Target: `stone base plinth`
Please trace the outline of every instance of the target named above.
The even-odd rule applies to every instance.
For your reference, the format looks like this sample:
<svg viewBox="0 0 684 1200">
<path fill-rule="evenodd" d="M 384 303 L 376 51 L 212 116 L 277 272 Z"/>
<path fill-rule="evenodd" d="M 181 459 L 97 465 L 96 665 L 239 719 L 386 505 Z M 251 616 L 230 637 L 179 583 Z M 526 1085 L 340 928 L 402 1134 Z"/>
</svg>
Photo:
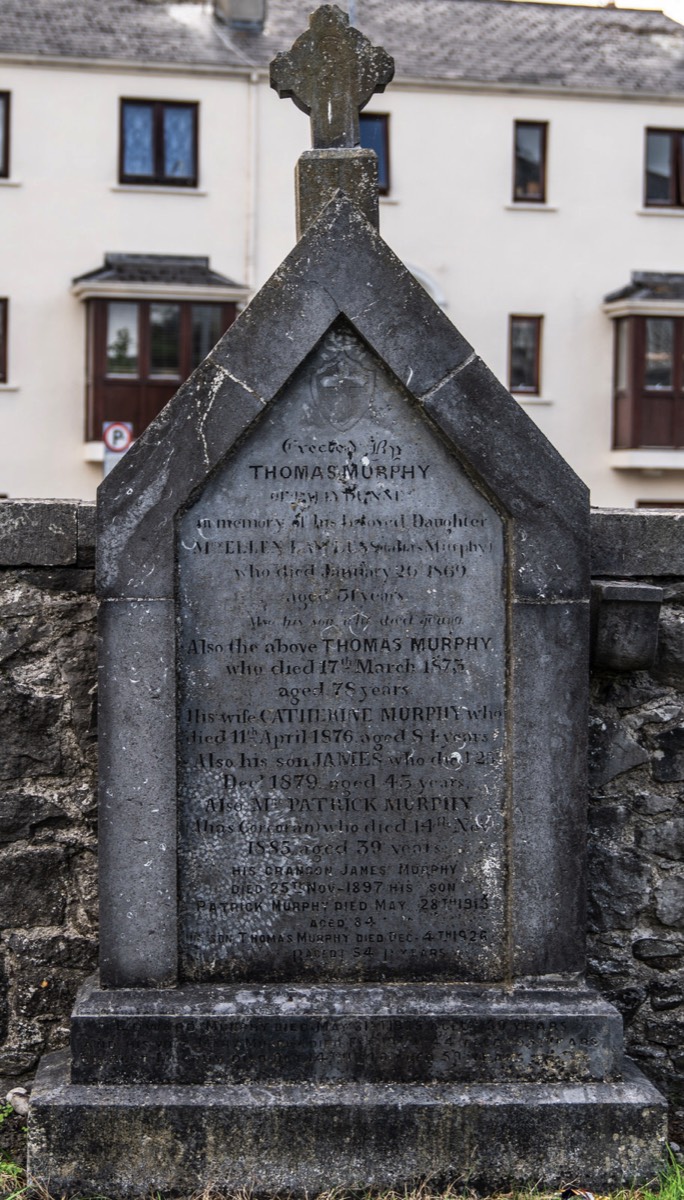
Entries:
<svg viewBox="0 0 684 1200">
<path fill-rule="evenodd" d="M 44 1058 L 33 1092 L 29 1131 L 29 1171 L 32 1180 L 46 1184 L 53 1194 L 100 1194 L 134 1198 L 156 1192 L 188 1195 L 212 1184 L 222 1189 L 302 1195 L 330 1188 L 400 1187 L 421 1179 L 470 1183 L 488 1189 L 535 1182 L 557 1189 L 562 1181 L 575 1179 L 597 1190 L 648 1179 L 663 1165 L 666 1112 L 661 1096 L 630 1063 L 622 1083 L 564 1084 L 440 1084 L 268 1083 L 203 1086 L 70 1084 L 67 1055 Z"/>
<path fill-rule="evenodd" d="M 184 985 L 174 989 L 101 989 L 93 979 L 80 990 L 71 1019 L 71 1079 L 73 1083 L 196 1085 L 253 1082 L 326 1083 L 549 1082 L 574 1083 L 620 1081 L 623 1061 L 622 1019 L 616 1009 L 590 989 L 523 987 L 510 990 L 430 983 L 287 986 Z"/>
</svg>

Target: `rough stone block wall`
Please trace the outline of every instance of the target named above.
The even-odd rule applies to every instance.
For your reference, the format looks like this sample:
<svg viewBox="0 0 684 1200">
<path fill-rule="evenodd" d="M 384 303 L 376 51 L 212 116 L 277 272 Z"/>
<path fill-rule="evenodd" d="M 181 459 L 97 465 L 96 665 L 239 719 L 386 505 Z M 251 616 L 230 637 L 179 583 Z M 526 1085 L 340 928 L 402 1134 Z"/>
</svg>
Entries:
<svg viewBox="0 0 684 1200">
<path fill-rule="evenodd" d="M 684 1146 L 684 515 L 602 510 L 592 516 L 593 576 L 655 584 L 663 589 L 656 662 L 647 672 L 593 672 L 590 720 L 589 889 L 589 978 L 623 1013 L 627 1051 L 671 1101 L 670 1137 Z"/>
<path fill-rule="evenodd" d="M 93 591 L 94 509 L 78 502 L 12 502 L 0 503 L 0 855 L 0 1098 L 12 1086 L 29 1082 L 42 1052 L 67 1043 L 69 1016 L 77 986 L 96 966 L 95 692 L 96 686 L 95 602 Z M 672 1136 L 684 1144 L 684 515 L 601 510 L 592 515 L 593 574 L 600 578 L 651 582 L 665 588 L 657 662 L 651 670 L 624 674 L 595 672 L 592 680 L 589 929 L 590 980 L 623 1011 L 628 1051 L 673 1102 Z"/>
<path fill-rule="evenodd" d="M 95 696 L 96 683 L 95 602 L 93 591 L 94 507 L 76 502 L 0 502 L 0 877 L 0 1101 L 9 1088 L 29 1081 L 43 1052 L 66 1043 L 68 1019 L 77 987 L 96 964 L 96 830 L 95 779 L 96 757 Z"/>
</svg>

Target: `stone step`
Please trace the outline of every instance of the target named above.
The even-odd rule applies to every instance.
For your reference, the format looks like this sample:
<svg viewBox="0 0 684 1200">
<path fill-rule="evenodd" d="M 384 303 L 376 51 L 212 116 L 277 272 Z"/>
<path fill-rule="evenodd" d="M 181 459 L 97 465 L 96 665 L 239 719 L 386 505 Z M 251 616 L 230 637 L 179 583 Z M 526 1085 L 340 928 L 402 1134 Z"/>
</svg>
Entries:
<svg viewBox="0 0 684 1200">
<path fill-rule="evenodd" d="M 518 989 L 514 992 L 434 984 L 291 987 L 186 986 L 171 990 L 140 989 L 104 990 L 88 982 L 76 1001 L 71 1027 L 73 1083 L 131 1084 L 146 1083 L 193 1085 L 283 1080 L 319 1083 L 341 1081 L 387 1082 L 602 1081 L 620 1079 L 623 1049 L 621 1017 L 613 1006 L 587 989 L 549 991 Z"/>
<path fill-rule="evenodd" d="M 428 1177 L 433 1185 L 456 1181 L 489 1190 L 533 1183 L 557 1189 L 562 1182 L 576 1180 L 602 1191 L 656 1175 L 665 1157 L 666 1106 L 652 1085 L 629 1063 L 624 1082 L 607 1084 L 534 1083 L 489 1085 L 435 1084 L 240 1084 L 197 1087 L 159 1085 L 111 1086 L 70 1084 L 68 1057 L 64 1054 L 44 1057 L 33 1091 L 29 1131 L 29 1172 L 32 1181 L 46 1184 L 53 1195 L 147 1196 L 156 1191 L 170 1196 L 195 1194 L 209 1183 L 222 1190 L 309 1195 L 332 1188 L 393 1187 L 398 1190 Z"/>
</svg>

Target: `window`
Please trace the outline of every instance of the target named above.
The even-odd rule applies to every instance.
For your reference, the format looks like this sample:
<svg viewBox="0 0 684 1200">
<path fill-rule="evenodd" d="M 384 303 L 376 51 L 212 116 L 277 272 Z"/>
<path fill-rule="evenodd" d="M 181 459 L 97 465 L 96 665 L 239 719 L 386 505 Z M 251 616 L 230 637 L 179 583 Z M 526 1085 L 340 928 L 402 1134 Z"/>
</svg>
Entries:
<svg viewBox="0 0 684 1200">
<path fill-rule="evenodd" d="M 365 113 L 360 115 L 360 143 L 363 148 L 374 150 L 378 160 L 378 190 L 381 195 L 387 195 L 390 190 L 389 135 L 389 116 L 385 114 L 369 114 Z"/>
<path fill-rule="evenodd" d="M 647 129 L 646 135 L 645 203 L 647 206 L 680 207 L 684 205 L 684 132 L 675 130 Z"/>
<path fill-rule="evenodd" d="M 203 360 L 235 318 L 237 305 L 227 302 L 207 302 L 97 299 L 89 301 L 89 370 L 87 426 L 87 440 L 101 440 L 103 422 L 107 420 L 124 420 L 133 422 L 135 436 L 139 435 L 159 412 L 195 367 Z"/>
<path fill-rule="evenodd" d="M 198 178 L 197 132 L 198 124 L 198 105 L 194 103 L 122 99 L 120 119 L 120 159 L 119 178 L 121 183 L 189 187 L 196 187 Z"/>
<path fill-rule="evenodd" d="M 546 164 L 547 124 L 539 122 L 516 121 L 514 128 L 514 171 L 513 200 L 518 202 L 546 203 Z"/>
<path fill-rule="evenodd" d="M 636 509 L 651 509 L 684 510 L 684 500 L 637 499 L 635 505 Z"/>
<path fill-rule="evenodd" d="M 7 335 L 8 313 L 8 303 L 7 299 L 0 299 L 0 383 L 6 383 L 8 378 L 7 365 Z"/>
<path fill-rule="evenodd" d="M 542 316 L 511 316 L 509 331 L 509 391 L 538 395 L 540 390 L 540 369 Z"/>
<path fill-rule="evenodd" d="M 6 92 L 0 92 L 0 178 L 9 178 L 9 137 L 10 93 Z"/>
<path fill-rule="evenodd" d="M 614 367 L 614 445 L 615 449 L 638 448 L 684 448 L 684 317 L 638 315 L 623 317 L 616 322 Z"/>
</svg>

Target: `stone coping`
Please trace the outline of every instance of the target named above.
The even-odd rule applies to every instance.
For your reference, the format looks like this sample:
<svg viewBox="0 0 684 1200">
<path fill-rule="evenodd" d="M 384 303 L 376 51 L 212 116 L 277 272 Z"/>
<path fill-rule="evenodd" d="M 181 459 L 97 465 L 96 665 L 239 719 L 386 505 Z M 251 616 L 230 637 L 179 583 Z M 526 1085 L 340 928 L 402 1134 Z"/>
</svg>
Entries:
<svg viewBox="0 0 684 1200">
<path fill-rule="evenodd" d="M 0 502 L 0 567 L 92 566 L 95 542 L 95 503 L 80 500 L 18 499 Z M 610 578 L 673 577 L 684 575 L 684 512 L 628 509 L 593 508 L 591 515 L 591 564 L 593 576 Z"/>
<path fill-rule="evenodd" d="M 0 567 L 68 567 L 93 566 L 95 539 L 95 503 L 68 499 L 24 499 L 0 501 Z"/>
<path fill-rule="evenodd" d="M 684 574 L 684 511 L 595 508 L 591 515 L 591 561 L 592 575 L 596 577 L 676 577 Z"/>
</svg>

